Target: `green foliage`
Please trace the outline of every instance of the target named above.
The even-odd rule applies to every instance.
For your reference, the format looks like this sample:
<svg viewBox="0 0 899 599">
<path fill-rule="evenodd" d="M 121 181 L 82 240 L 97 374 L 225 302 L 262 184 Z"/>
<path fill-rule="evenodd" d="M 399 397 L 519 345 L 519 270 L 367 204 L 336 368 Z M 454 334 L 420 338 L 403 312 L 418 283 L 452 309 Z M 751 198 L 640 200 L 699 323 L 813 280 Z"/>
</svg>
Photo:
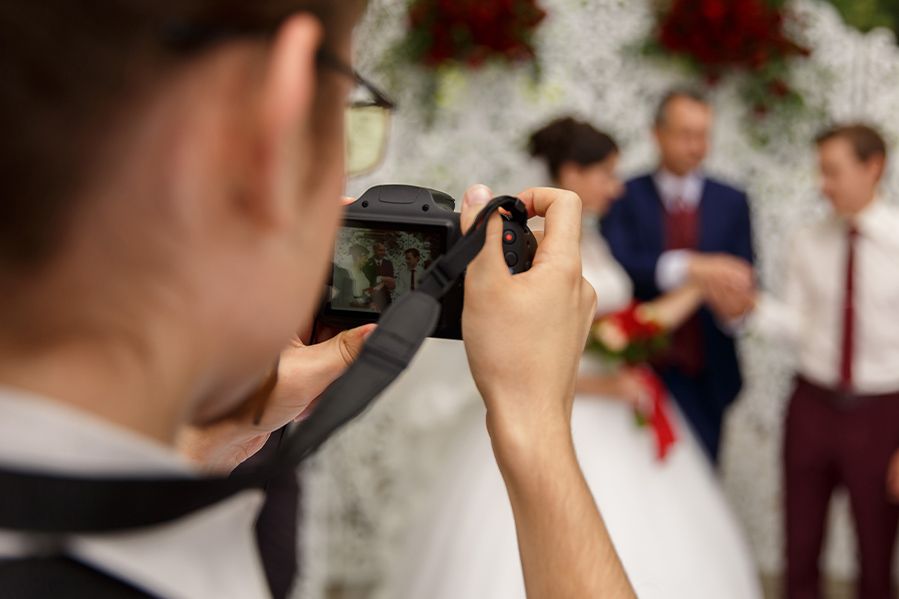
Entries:
<svg viewBox="0 0 899 599">
<path fill-rule="evenodd" d="M 866 32 L 878 27 L 886 27 L 899 32 L 899 3 L 895 0 L 828 0 L 838 9 L 848 24 Z"/>
</svg>

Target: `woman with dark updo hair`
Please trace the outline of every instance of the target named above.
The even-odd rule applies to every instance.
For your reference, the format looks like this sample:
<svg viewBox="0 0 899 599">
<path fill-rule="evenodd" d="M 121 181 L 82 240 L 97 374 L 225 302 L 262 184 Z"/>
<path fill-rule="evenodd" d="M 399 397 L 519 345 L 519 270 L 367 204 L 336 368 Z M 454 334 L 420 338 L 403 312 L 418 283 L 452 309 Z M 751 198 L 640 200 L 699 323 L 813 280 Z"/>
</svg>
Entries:
<svg viewBox="0 0 899 599">
<path fill-rule="evenodd" d="M 646 381 L 634 370 L 606 363 L 591 354 L 582 356 L 572 420 L 575 447 L 593 493 L 639 598 L 754 599 L 761 597 L 752 561 L 706 458 L 673 401 L 668 404 L 678 439 L 665 461 L 658 461 L 651 430 L 637 426 L 633 410 L 650 400 Z M 493 599 L 524 599 L 525 591 L 520 566 L 514 556 L 515 532 L 501 477 L 490 457 L 490 439 L 482 433 L 483 413 L 475 415 L 453 450 L 434 506 L 411 535 L 407 559 L 398 570 L 399 582 L 388 596 L 409 599 L 426 596 L 432 599 L 489 597 Z M 550 123 L 530 136 L 529 153 L 545 162 L 552 184 L 579 194 L 583 203 L 581 242 L 583 277 L 597 290 L 597 318 L 625 309 L 632 303 L 632 283 L 620 265 L 615 261 L 599 231 L 599 220 L 624 189 L 616 172 L 620 148 L 612 138 L 589 124 L 566 116 Z M 675 328 L 696 310 L 703 299 L 698 289 L 686 288 L 644 306 L 664 327 Z"/>
</svg>

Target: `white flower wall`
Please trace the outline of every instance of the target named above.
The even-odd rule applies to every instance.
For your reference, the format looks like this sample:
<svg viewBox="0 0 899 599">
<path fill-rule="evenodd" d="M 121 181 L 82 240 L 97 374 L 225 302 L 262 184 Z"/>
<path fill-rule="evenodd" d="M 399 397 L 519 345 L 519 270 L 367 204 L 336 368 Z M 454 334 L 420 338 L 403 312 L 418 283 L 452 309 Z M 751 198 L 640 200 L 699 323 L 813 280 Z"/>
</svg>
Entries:
<svg viewBox="0 0 899 599">
<path fill-rule="evenodd" d="M 612 133 L 622 145 L 625 175 L 650 169 L 656 161 L 649 129 L 656 102 L 668 87 L 683 80 L 683 74 L 640 57 L 632 49 L 650 27 L 649 3 L 632 0 L 543 0 L 550 15 L 540 33 L 541 80 L 534 82 L 528 69 L 513 70 L 491 67 L 476 73 L 450 73 L 444 79 L 440 94 L 423 102 L 424 80 L 413 68 L 390 63 L 388 51 L 405 29 L 404 0 L 375 0 L 357 34 L 358 69 L 380 83 L 399 103 L 387 160 L 376 173 L 351 183 L 351 194 L 377 183 L 408 183 L 438 188 L 459 198 L 470 183 L 487 183 L 498 193 L 515 193 L 528 186 L 547 183 L 543 169 L 526 156 L 527 134 L 556 115 L 575 114 Z M 418 398 L 412 403 L 387 399 L 327 446 L 304 476 L 306 501 L 303 597 L 318 597 L 328 583 L 377 588 L 401 543 L 403 527 L 421 503 L 442 451 L 462 412 L 477 408 L 477 398 L 469 382 L 448 381 L 445 392 Z M 709 172 L 747 188 L 751 196 L 761 279 L 766 288 L 778 292 L 786 243 L 793 230 L 821 214 L 824 205 L 817 195 L 812 136 L 826 121 L 802 123 L 783 131 L 767 148 L 752 144 L 742 120 L 743 110 L 732 83 L 726 83 L 713 94 L 718 118 Z M 742 345 L 747 382 L 743 397 L 730 414 L 723 467 L 723 483 L 749 538 L 761 571 L 775 573 L 781 570 L 780 443 L 785 402 L 790 386 L 790 351 L 760 339 L 747 339 Z M 899 49 L 886 31 L 863 35 L 845 26 L 831 6 L 815 0 L 796 1 L 814 57 L 797 71 L 800 88 L 836 120 L 863 119 L 880 126 L 892 142 L 899 142 Z M 852 535 L 843 501 L 838 502 L 826 557 L 827 571 L 843 578 L 854 573 Z M 887 186 L 889 199 L 899 199 L 895 167 Z M 443 370 L 465 369 L 463 355 L 458 363 Z"/>
</svg>

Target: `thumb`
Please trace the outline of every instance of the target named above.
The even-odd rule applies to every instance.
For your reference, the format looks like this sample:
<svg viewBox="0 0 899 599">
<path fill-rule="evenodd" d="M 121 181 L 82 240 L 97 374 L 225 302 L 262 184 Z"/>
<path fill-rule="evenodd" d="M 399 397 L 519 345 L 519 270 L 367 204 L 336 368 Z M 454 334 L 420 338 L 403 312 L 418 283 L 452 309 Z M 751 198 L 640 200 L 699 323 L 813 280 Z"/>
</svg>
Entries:
<svg viewBox="0 0 899 599">
<path fill-rule="evenodd" d="M 335 359 L 339 361 L 339 366 L 343 368 L 347 367 L 355 361 L 361 351 L 364 344 L 368 337 L 372 334 L 376 327 L 374 323 L 342 332 L 324 344 L 331 346 L 327 349 L 334 351 Z"/>
<path fill-rule="evenodd" d="M 461 213 L 461 220 L 462 232 L 466 233 L 470 228 L 481 211 L 492 198 L 492 192 L 487 186 L 479 184 L 471 187 L 467 190 L 463 199 L 463 203 Z"/>
<path fill-rule="evenodd" d="M 487 226 L 486 236 L 484 248 L 470 265 L 468 272 L 469 276 L 482 275 L 494 279 L 508 273 L 502 250 L 502 244 L 503 222 L 498 213 L 490 216 Z M 467 233 L 480 213 L 493 197 L 490 189 L 483 185 L 476 185 L 469 188 L 464 197 L 461 219 L 463 233 Z"/>
</svg>

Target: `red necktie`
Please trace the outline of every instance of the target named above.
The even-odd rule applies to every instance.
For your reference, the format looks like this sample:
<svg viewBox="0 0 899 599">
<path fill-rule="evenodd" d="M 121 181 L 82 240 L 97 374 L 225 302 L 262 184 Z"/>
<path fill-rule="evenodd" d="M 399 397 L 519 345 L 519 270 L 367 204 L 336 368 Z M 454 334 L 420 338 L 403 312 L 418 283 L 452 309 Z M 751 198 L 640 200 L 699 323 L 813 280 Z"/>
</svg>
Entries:
<svg viewBox="0 0 899 599">
<path fill-rule="evenodd" d="M 416 288 L 416 284 L 415 275 L 416 271 L 413 269 L 411 272 L 411 290 L 415 290 Z"/>
<path fill-rule="evenodd" d="M 845 294 L 843 315 L 842 348 L 840 370 L 840 389 L 845 392 L 850 392 L 853 388 L 853 366 L 855 343 L 855 308 L 854 301 L 855 279 L 855 264 L 856 244 L 858 237 L 858 230 L 853 226 L 848 230 L 847 261 L 845 284 Z"/>
</svg>

